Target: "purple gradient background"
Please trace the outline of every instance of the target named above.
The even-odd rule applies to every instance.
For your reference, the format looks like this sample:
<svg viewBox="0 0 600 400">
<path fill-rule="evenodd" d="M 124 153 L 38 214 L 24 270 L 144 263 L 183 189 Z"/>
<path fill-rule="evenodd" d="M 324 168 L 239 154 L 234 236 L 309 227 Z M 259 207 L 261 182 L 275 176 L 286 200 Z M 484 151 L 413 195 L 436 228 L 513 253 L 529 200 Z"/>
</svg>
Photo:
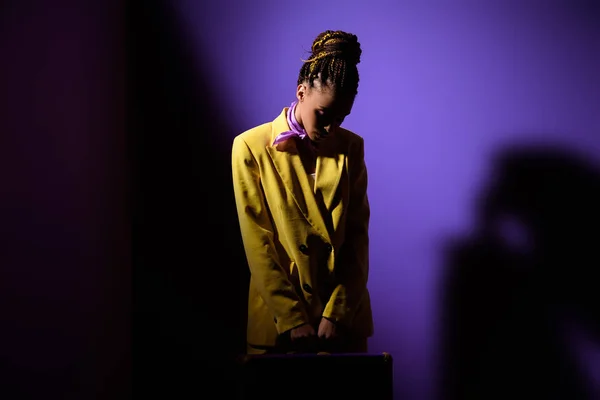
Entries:
<svg viewBox="0 0 600 400">
<path fill-rule="evenodd" d="M 358 34 L 363 50 L 359 93 L 352 113 L 343 124 L 365 137 L 366 159 L 370 174 L 369 192 L 372 206 L 371 287 L 377 334 L 369 341 L 372 352 L 390 351 L 395 361 L 395 387 L 400 399 L 425 399 L 434 396 L 437 369 L 440 310 L 437 302 L 444 261 L 441 247 L 445 238 L 468 235 L 473 229 L 475 198 L 490 173 L 490 155 L 502 145 L 520 143 L 557 143 L 598 162 L 600 158 L 600 15 L 592 3 L 572 2 L 370 2 L 322 1 L 285 2 L 224 0 L 217 2 L 180 1 L 173 5 L 189 48 L 197 55 L 195 64 L 210 76 L 218 108 L 229 110 L 229 131 L 220 133 L 225 148 L 236 133 L 275 117 L 293 98 L 300 61 L 317 33 L 327 29 L 342 29 Z"/>
<path fill-rule="evenodd" d="M 371 287 L 377 332 L 370 342 L 372 352 L 388 351 L 393 355 L 397 399 L 434 399 L 439 389 L 442 327 L 446 312 L 439 300 L 446 281 L 448 240 L 469 237 L 477 224 L 476 200 L 490 179 L 492 154 L 506 144 L 555 142 L 597 166 L 600 156 L 600 14 L 597 1 L 373 2 L 358 6 L 341 1 L 289 3 L 270 1 L 142 1 L 89 3 L 64 0 L 52 2 L 4 2 L 0 20 L 1 75 L 0 152 L 2 195 L 0 202 L 0 398 L 130 399 L 131 295 L 133 290 L 136 395 L 179 396 L 232 389 L 231 360 L 244 348 L 245 300 L 247 279 L 233 202 L 230 175 L 230 142 L 237 133 L 275 117 L 292 99 L 300 61 L 316 33 L 329 28 L 356 32 L 363 47 L 360 94 L 344 125 L 365 137 L 372 209 Z M 572 335 L 569 350 L 584 367 L 584 378 L 600 392 L 598 337 L 575 323 L 564 328 Z"/>
</svg>

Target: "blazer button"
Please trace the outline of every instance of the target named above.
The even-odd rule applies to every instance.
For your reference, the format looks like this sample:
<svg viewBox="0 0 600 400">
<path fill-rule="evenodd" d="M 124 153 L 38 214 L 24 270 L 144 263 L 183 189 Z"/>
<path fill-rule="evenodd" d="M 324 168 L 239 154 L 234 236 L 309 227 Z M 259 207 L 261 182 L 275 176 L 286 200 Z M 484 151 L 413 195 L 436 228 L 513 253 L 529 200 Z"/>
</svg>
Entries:
<svg viewBox="0 0 600 400">
<path fill-rule="evenodd" d="M 299 247 L 299 249 L 302 253 L 306 254 L 308 249 L 308 248 L 305 244 L 301 244 Z"/>
<path fill-rule="evenodd" d="M 327 244 L 326 247 L 327 252 L 331 252 L 333 249 L 333 247 L 329 244 Z"/>
<path fill-rule="evenodd" d="M 312 294 L 312 287 L 306 283 L 303 286 L 303 288 L 307 293 Z"/>
</svg>

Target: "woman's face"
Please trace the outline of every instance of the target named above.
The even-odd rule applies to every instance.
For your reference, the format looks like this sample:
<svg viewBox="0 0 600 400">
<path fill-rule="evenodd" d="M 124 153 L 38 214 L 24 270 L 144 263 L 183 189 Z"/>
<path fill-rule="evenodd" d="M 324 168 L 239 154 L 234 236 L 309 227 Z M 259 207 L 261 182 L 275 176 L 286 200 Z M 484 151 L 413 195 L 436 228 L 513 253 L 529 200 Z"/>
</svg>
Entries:
<svg viewBox="0 0 600 400">
<path fill-rule="evenodd" d="M 297 94 L 298 103 L 295 115 L 299 123 L 303 126 L 309 137 L 312 141 L 317 142 L 321 141 L 335 133 L 336 128 L 340 126 L 344 120 L 346 116 L 350 114 L 354 101 L 355 96 L 339 92 L 339 94 L 328 85 L 322 85 L 317 79 L 312 87 L 309 86 L 308 82 L 298 85 Z"/>
</svg>

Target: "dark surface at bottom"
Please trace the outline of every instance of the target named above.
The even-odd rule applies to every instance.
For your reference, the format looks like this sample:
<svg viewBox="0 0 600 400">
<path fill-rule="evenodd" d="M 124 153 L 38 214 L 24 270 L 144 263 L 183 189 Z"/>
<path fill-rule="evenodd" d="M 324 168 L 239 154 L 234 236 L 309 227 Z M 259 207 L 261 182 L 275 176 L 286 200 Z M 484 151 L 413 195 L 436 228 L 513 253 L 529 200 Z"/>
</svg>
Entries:
<svg viewBox="0 0 600 400">
<path fill-rule="evenodd" d="M 309 399 L 314 400 L 343 398 L 348 399 L 391 400 L 393 390 L 393 359 L 388 353 L 379 354 L 295 354 L 244 356 L 238 364 L 238 400 L 263 399 Z"/>
</svg>

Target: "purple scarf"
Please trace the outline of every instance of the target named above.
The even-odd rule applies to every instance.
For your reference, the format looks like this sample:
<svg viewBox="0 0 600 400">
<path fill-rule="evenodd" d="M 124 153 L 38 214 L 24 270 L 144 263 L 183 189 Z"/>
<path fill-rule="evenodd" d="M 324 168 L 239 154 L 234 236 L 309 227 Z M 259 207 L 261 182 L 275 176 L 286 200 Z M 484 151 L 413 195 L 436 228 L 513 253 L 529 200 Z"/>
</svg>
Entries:
<svg viewBox="0 0 600 400">
<path fill-rule="evenodd" d="M 295 117 L 295 113 L 294 112 L 297 104 L 297 100 L 291 103 L 291 105 L 288 110 L 287 115 L 287 120 L 290 130 L 282 133 L 277 136 L 272 144 L 275 145 L 295 136 L 300 137 L 298 138 L 303 139 L 308 135 L 304 129 L 298 122 Z"/>
</svg>

